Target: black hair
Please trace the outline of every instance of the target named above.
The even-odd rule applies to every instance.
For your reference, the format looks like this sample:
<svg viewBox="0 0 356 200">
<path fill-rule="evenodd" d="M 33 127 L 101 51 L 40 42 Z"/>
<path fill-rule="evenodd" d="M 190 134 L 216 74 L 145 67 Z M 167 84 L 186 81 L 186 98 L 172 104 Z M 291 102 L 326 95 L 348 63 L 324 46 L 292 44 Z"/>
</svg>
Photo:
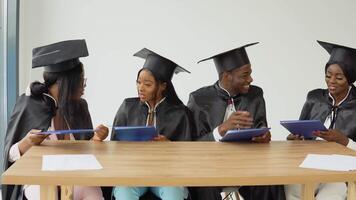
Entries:
<svg viewBox="0 0 356 200">
<path fill-rule="evenodd" d="M 49 92 L 49 88 L 53 85 L 57 83 L 59 88 L 58 95 L 58 110 L 60 114 L 68 120 L 72 122 L 73 113 L 78 107 L 79 99 L 75 98 L 78 94 L 83 84 L 83 76 L 84 70 L 81 62 L 78 66 L 70 70 L 61 72 L 44 72 L 43 75 L 44 82 L 42 83 L 36 81 L 30 84 L 31 96 L 38 98 L 43 98 L 43 94 Z"/>
</svg>

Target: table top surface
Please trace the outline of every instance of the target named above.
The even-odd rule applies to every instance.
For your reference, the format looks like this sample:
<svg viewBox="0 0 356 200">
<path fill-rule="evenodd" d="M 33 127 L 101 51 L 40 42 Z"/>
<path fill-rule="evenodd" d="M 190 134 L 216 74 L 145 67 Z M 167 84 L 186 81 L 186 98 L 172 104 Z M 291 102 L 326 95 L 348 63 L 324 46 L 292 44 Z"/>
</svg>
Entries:
<svg viewBox="0 0 356 200">
<path fill-rule="evenodd" d="M 321 154 L 340 154 L 356 156 L 356 152 L 336 143 L 320 141 L 274 141 L 268 144 L 244 143 L 196 142 L 113 142 L 75 141 L 46 141 L 42 145 L 33 147 L 7 170 L 2 176 L 2 184 L 69 185 L 106 186 L 122 185 L 127 186 L 222 186 L 245 185 L 263 185 L 280 184 L 347 181 L 356 181 L 356 171 L 343 172 L 298 168 L 308 153 Z M 41 171 L 42 155 L 52 155 L 55 154 L 94 154 L 104 169 L 98 170 L 59 172 Z"/>
</svg>

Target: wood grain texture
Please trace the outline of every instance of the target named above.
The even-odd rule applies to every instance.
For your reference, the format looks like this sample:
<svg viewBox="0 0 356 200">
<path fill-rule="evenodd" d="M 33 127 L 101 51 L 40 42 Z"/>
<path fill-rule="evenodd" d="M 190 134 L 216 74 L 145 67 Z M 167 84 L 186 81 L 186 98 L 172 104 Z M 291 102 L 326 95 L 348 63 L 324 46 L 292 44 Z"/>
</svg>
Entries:
<svg viewBox="0 0 356 200">
<path fill-rule="evenodd" d="M 112 186 L 116 185 L 135 186 L 219 186 L 254 185 L 284 184 L 356 181 L 356 171 L 341 172 L 307 169 L 303 169 L 298 167 L 308 153 L 325 154 L 343 154 L 356 156 L 356 152 L 338 144 L 320 141 L 279 141 L 266 144 L 242 143 L 191 142 L 109 142 L 75 141 L 47 141 L 42 145 L 33 147 L 20 159 L 7 170 L 2 176 L 3 184 L 71 185 L 96 186 Z M 102 170 L 59 172 L 46 172 L 41 170 L 42 155 L 55 154 L 85 154 L 94 154 L 103 166 Z"/>
</svg>

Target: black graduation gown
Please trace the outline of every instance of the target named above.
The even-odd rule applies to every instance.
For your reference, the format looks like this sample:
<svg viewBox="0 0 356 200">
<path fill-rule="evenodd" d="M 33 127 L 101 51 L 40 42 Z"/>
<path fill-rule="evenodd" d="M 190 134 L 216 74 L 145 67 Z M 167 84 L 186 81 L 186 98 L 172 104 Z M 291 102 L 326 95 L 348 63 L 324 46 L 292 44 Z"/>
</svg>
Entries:
<svg viewBox="0 0 356 200">
<path fill-rule="evenodd" d="M 331 113 L 333 107 L 332 103 L 332 99 L 330 98 L 329 93 L 327 89 L 316 89 L 309 92 L 307 96 L 306 102 L 305 102 L 301 112 L 300 119 L 303 120 L 319 120 L 323 123 Z M 335 124 L 335 129 L 339 130 L 349 138 L 356 142 L 356 114 L 355 116 L 356 110 L 356 88 L 352 85 L 349 95 L 343 103 L 337 108 L 337 112 Z"/>
<path fill-rule="evenodd" d="M 214 83 L 216 84 L 210 86 L 201 88 L 196 91 L 191 93 L 189 98 L 188 105 L 193 114 L 194 119 L 196 128 L 195 140 L 214 141 L 213 130 L 223 122 L 226 109 L 228 102 L 231 98 L 224 90 L 219 87 L 218 82 Z M 256 86 L 251 86 L 249 92 L 245 94 L 239 95 L 232 97 L 233 99 L 236 110 L 249 111 L 254 119 L 253 126 L 254 128 L 258 128 L 263 126 L 267 126 L 265 103 L 262 89 Z"/>
<path fill-rule="evenodd" d="M 8 162 L 9 151 L 12 145 L 20 141 L 31 129 L 48 130 L 51 124 L 51 120 L 54 116 L 56 111 L 54 99 L 44 95 L 43 98 L 34 98 L 31 96 L 27 96 L 23 93 L 18 99 L 8 125 L 5 138 L 4 159 L 4 164 L 3 169 L 5 170 L 10 167 L 12 163 Z M 73 111 L 75 121 L 69 122 L 70 127 L 73 129 L 84 128 L 92 129 L 93 128 L 87 102 L 82 98 L 76 110 Z M 21 185 L 2 185 L 2 196 L 3 200 L 15 200 L 23 198 L 22 187 Z M 87 134 L 74 134 L 75 140 L 89 140 L 93 136 L 92 132 Z"/>
<path fill-rule="evenodd" d="M 219 87 L 218 82 L 213 85 L 201 88 L 191 93 L 188 102 L 188 106 L 192 112 L 196 129 L 193 140 L 214 141 L 213 130 L 218 126 L 223 123 L 225 113 L 228 102 L 231 98 L 228 93 Z M 253 118 L 253 128 L 267 127 L 265 103 L 263 96 L 263 90 L 256 86 L 250 86 L 249 92 L 245 94 L 241 94 L 233 97 L 232 96 L 236 110 L 249 111 Z M 240 188 L 239 193 L 243 196 L 245 200 L 281 200 L 285 199 L 284 190 L 283 186 L 245 186 Z M 220 193 L 222 189 L 219 187 L 193 187 L 189 189 L 193 199 L 202 200 L 214 200 L 221 199 Z"/>
<path fill-rule="evenodd" d="M 179 105 L 170 103 L 166 99 L 157 106 L 156 111 L 156 129 L 159 134 L 166 136 L 169 140 L 174 141 L 191 141 L 191 133 L 193 132 L 193 128 L 191 124 L 191 117 L 189 109 L 185 105 L 181 104 Z M 114 120 L 113 126 L 145 126 L 149 109 L 146 104 L 141 102 L 139 98 L 126 98 L 123 102 L 118 110 Z M 113 139 L 116 133 L 113 130 L 111 138 Z"/>
</svg>

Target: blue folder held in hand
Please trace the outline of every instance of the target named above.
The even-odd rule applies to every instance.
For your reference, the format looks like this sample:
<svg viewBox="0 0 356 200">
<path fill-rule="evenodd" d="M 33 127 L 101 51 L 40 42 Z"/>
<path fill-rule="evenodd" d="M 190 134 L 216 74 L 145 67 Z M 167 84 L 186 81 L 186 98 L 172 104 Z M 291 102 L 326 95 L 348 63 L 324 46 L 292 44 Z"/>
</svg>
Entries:
<svg viewBox="0 0 356 200">
<path fill-rule="evenodd" d="M 75 129 L 71 130 L 57 130 L 49 131 L 39 132 L 35 134 L 81 134 L 92 133 L 96 130 L 90 129 Z"/>
<path fill-rule="evenodd" d="M 229 142 L 246 141 L 250 141 L 253 137 L 257 137 L 262 135 L 269 131 L 271 129 L 269 128 L 259 128 L 255 129 L 245 129 L 231 130 L 227 131 L 225 135 L 220 141 L 225 142 Z"/>
<path fill-rule="evenodd" d="M 328 129 L 322 124 L 320 120 L 283 120 L 285 121 L 280 121 L 280 124 L 286 128 L 290 133 L 304 136 L 304 138 L 311 138 L 315 137 L 313 134 L 314 131 L 327 131 Z"/>
<path fill-rule="evenodd" d="M 120 126 L 122 127 L 114 127 L 115 132 L 116 132 L 114 140 L 121 141 L 149 141 L 151 140 L 158 135 L 154 126 L 124 126 L 126 127 Z"/>
</svg>

